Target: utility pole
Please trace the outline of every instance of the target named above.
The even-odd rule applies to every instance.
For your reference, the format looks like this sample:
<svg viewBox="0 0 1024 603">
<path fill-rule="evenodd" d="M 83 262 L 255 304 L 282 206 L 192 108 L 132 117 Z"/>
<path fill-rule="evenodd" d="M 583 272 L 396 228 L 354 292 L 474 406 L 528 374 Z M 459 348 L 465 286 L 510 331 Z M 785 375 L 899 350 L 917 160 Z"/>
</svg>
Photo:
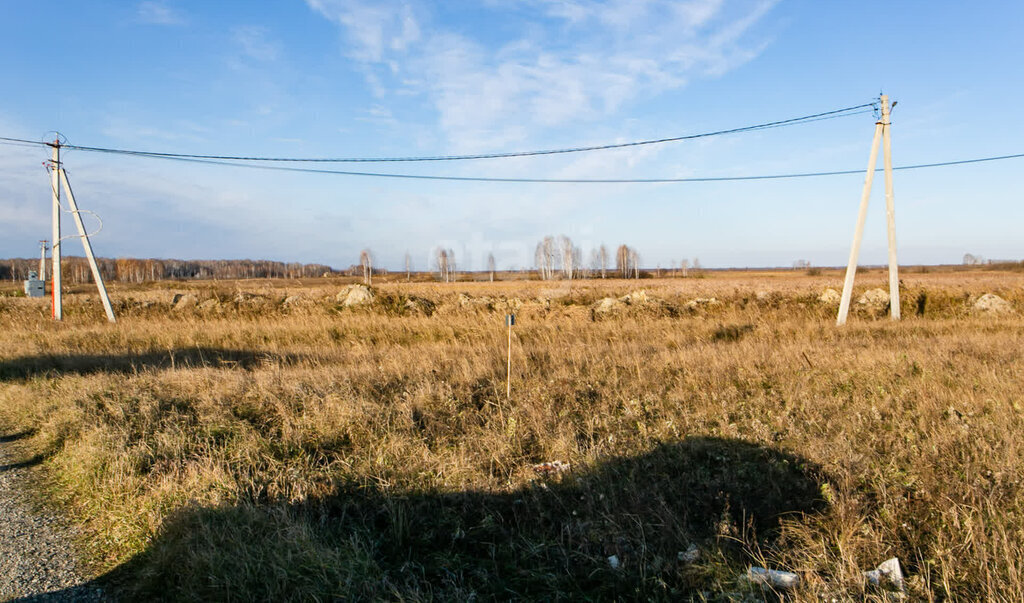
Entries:
<svg viewBox="0 0 1024 603">
<path fill-rule="evenodd" d="M 61 321 L 63 316 L 62 307 L 61 242 L 61 220 L 60 188 L 62 184 L 66 193 L 70 209 L 76 225 L 108 320 L 113 323 L 116 319 L 84 225 L 66 173 L 60 161 L 60 140 L 58 136 L 52 144 L 52 160 L 49 166 L 51 171 L 52 207 L 52 275 L 53 279 L 52 290 L 52 315 L 54 320 Z M 41 256 L 41 265 L 45 261 L 45 241 L 41 241 L 43 248 Z"/>
<path fill-rule="evenodd" d="M 62 320 L 61 260 L 61 231 L 60 224 L 61 212 L 59 187 L 60 151 L 60 140 L 57 136 L 53 144 L 51 180 L 52 196 L 52 244 L 51 248 L 52 268 L 52 318 L 58 321 Z"/>
<path fill-rule="evenodd" d="M 888 96 L 880 95 L 881 117 L 877 122 L 871 148 L 853 241 L 851 248 L 836 325 L 843 326 L 847 320 L 863 232 L 876 166 L 880 140 L 884 139 L 884 161 L 888 233 L 890 308 L 892 320 L 900 320 L 898 266 L 895 233 L 894 202 L 891 159 L 890 108 Z"/>
<path fill-rule="evenodd" d="M 891 118 L 891 108 L 887 95 L 881 95 L 881 119 L 883 126 L 884 169 L 887 222 L 889 275 L 890 305 L 891 320 L 901 320 L 898 267 L 895 228 L 893 179 L 891 152 L 891 137 L 890 132 Z"/>
</svg>

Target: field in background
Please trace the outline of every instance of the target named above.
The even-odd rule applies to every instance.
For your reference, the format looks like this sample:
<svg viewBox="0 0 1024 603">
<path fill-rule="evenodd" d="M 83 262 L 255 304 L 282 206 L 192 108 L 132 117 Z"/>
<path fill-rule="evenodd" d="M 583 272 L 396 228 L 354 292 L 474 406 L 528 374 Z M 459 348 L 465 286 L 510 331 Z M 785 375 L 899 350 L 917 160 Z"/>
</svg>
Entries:
<svg viewBox="0 0 1024 603">
<path fill-rule="evenodd" d="M 473 283 L 386 282 L 375 287 L 372 303 L 347 305 L 338 279 L 162 283 L 112 288 L 120 323 L 107 326 L 94 293 L 83 285 L 68 296 L 65 325 L 49 322 L 47 300 L 0 297 L 0 435 L 22 434 L 46 472 L 48 493 L 89 530 L 84 551 L 128 597 L 170 596 L 190 599 L 465 598 L 736 598 L 749 591 L 739 576 L 750 564 L 795 571 L 804 578 L 797 599 L 883 597 L 884 592 L 865 586 L 861 571 L 898 556 L 915 599 L 1024 599 L 1024 387 L 1024 273 L 976 270 L 902 273 L 902 323 L 890 323 L 882 306 L 856 305 L 846 328 L 834 328 L 835 304 L 818 300 L 825 288 L 841 288 L 841 272 L 706 272 L 702 278 Z M 505 312 L 514 311 L 512 398 L 505 399 Z M 1007 300 L 1009 312 L 981 311 L 975 304 L 987 292 Z M 860 273 L 856 292 L 887 285 L 884 271 Z M 568 462 L 569 471 L 537 472 L 536 464 Z"/>
</svg>

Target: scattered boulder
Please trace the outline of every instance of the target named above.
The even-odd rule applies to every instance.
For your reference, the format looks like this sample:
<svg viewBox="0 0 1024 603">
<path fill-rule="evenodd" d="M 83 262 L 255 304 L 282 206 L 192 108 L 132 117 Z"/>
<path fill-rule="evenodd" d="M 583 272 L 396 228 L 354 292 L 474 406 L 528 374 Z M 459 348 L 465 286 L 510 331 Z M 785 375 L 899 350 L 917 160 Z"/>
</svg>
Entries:
<svg viewBox="0 0 1024 603">
<path fill-rule="evenodd" d="M 690 310 L 696 310 L 719 305 L 720 303 L 717 299 L 712 297 L 713 298 L 696 298 L 685 303 L 684 307 Z"/>
<path fill-rule="evenodd" d="M 403 308 L 410 313 L 421 313 L 430 316 L 437 307 L 434 303 L 427 299 L 416 297 L 409 297 L 405 302 Z"/>
<path fill-rule="evenodd" d="M 1012 305 L 1006 300 L 992 293 L 986 293 L 977 299 L 973 305 L 973 309 L 978 312 L 995 315 L 1010 314 L 1014 311 Z"/>
<path fill-rule="evenodd" d="M 238 292 L 233 300 L 236 304 L 257 307 L 264 305 L 269 301 L 267 297 L 262 295 L 244 292 Z"/>
<path fill-rule="evenodd" d="M 470 296 L 464 293 L 459 293 L 458 300 L 460 306 L 465 309 L 492 309 L 495 300 L 487 296 L 475 297 Z"/>
<path fill-rule="evenodd" d="M 175 294 L 172 300 L 172 308 L 177 311 L 179 311 L 195 307 L 198 302 L 197 296 L 193 294 Z"/>
<path fill-rule="evenodd" d="M 622 302 L 629 305 L 641 305 L 649 303 L 654 300 L 647 294 L 646 290 L 639 290 L 630 293 L 624 296 L 620 297 L 618 301 Z"/>
<path fill-rule="evenodd" d="M 594 312 L 604 314 L 613 312 L 623 307 L 624 303 L 612 297 L 607 297 L 598 301 L 593 307 Z"/>
<path fill-rule="evenodd" d="M 200 303 L 196 306 L 200 310 L 209 310 L 217 308 L 219 306 L 219 302 L 216 298 L 211 298 Z"/>
<path fill-rule="evenodd" d="M 348 286 L 343 289 L 335 296 L 335 300 L 346 307 L 368 305 L 372 303 L 375 297 L 373 293 L 367 286 L 358 284 Z"/>
<path fill-rule="evenodd" d="M 841 302 L 842 296 L 840 292 L 831 288 L 826 288 L 818 298 L 819 302 L 830 305 L 838 304 Z"/>
<path fill-rule="evenodd" d="M 890 300 L 888 292 L 880 288 L 876 288 L 867 291 L 858 298 L 857 304 L 866 308 L 876 310 L 881 310 L 888 306 Z"/>
<path fill-rule="evenodd" d="M 282 301 L 282 305 L 286 307 L 292 307 L 296 306 L 301 305 L 308 301 L 305 297 L 299 294 L 297 294 L 288 296 Z"/>
</svg>

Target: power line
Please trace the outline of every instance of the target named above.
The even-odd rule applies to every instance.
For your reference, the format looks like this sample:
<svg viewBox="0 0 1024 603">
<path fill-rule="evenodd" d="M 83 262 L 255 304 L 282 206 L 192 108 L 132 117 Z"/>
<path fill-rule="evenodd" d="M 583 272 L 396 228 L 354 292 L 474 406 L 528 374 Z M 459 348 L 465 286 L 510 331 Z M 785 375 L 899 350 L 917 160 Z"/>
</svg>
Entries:
<svg viewBox="0 0 1024 603">
<path fill-rule="evenodd" d="M 442 181 L 510 183 L 591 184 L 644 184 L 677 183 L 721 182 L 788 179 L 863 174 L 862 169 L 791 173 L 762 175 L 710 177 L 625 179 L 576 179 L 452 176 L 367 172 L 252 164 L 215 160 L 174 157 L 153 157 L 156 158 L 183 162 L 263 170 L 362 177 Z M 896 166 L 892 170 L 913 170 L 1024 158 L 1024 153 L 942 162 Z M 877 167 L 876 172 L 884 170 Z"/>
<path fill-rule="evenodd" d="M 164 158 L 267 162 L 338 163 L 405 162 L 432 162 L 507 158 L 575 153 L 643 146 L 755 131 L 852 116 L 871 112 L 876 104 L 872 102 L 794 118 L 729 129 L 679 136 L 621 143 L 543 150 L 464 155 L 392 157 L 309 158 L 273 157 L 174 153 L 63 144 L 63 148 L 92 152 L 120 154 Z M 52 144 L 43 142 L 0 137 L 1 140 L 42 145 Z"/>
<path fill-rule="evenodd" d="M 135 156 L 200 164 L 275 171 L 363 177 L 444 181 L 514 183 L 589 184 L 637 184 L 719 182 L 789 179 L 848 175 L 864 173 L 863 169 L 804 172 L 761 175 L 709 177 L 624 179 L 576 179 L 453 176 L 368 172 L 251 164 L 228 161 L 161 155 L 144 155 Z M 1024 153 L 1018 153 L 978 158 L 898 166 L 892 170 L 910 170 L 943 167 L 1024 158 Z M 16 138 L 0 137 L 0 142 L 17 143 L 21 146 L 50 144 Z"/>
</svg>

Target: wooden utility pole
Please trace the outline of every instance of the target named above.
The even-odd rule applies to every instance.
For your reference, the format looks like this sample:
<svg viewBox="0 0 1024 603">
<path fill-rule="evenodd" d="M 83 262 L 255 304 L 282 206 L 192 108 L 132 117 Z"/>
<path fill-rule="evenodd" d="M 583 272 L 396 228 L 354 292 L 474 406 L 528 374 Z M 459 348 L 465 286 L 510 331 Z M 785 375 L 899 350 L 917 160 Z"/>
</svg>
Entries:
<svg viewBox="0 0 1024 603">
<path fill-rule="evenodd" d="M 54 320 L 62 320 L 61 260 L 61 231 L 60 224 L 61 212 L 59 192 L 60 144 L 59 136 L 53 142 L 51 179 L 52 197 L 52 244 L 51 249 L 52 267 L 51 271 L 53 280 L 52 285 L 52 316 Z"/>
<path fill-rule="evenodd" d="M 876 126 L 871 148 L 853 241 L 851 248 L 836 325 L 843 326 L 848 317 L 863 231 L 876 167 L 880 140 L 884 139 L 884 165 L 887 211 L 890 305 L 891 316 L 893 320 L 900 320 L 898 266 L 895 233 L 894 202 L 891 159 L 890 108 L 888 96 L 880 95 L 881 116 Z"/>
</svg>

